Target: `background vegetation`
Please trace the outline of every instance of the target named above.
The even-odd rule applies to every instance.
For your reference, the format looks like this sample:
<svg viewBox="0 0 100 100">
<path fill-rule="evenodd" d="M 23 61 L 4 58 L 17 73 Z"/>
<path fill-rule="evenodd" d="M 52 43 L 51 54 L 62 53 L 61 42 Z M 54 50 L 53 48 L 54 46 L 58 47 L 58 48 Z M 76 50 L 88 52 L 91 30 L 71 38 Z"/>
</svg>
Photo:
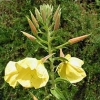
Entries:
<svg viewBox="0 0 100 100">
<path fill-rule="evenodd" d="M 31 33 L 27 20 L 25 16 L 27 15 L 30 16 L 29 10 L 31 10 L 34 14 L 34 7 L 38 8 L 40 4 L 46 3 L 53 4 L 55 10 L 59 4 L 60 5 L 62 14 L 61 17 L 61 23 L 60 28 L 57 32 L 57 40 L 53 43 L 55 44 L 59 44 L 63 43 L 69 39 L 73 37 L 80 36 L 86 34 L 91 34 L 91 36 L 87 39 L 85 41 L 81 41 L 81 42 L 64 48 L 63 50 L 65 54 L 69 53 L 73 56 L 75 56 L 85 61 L 85 63 L 83 66 L 87 74 L 87 77 L 82 81 L 76 84 L 76 86 L 73 86 L 69 84 L 65 84 L 62 86 L 63 83 L 58 83 L 58 84 L 62 89 L 62 93 L 64 88 L 65 90 L 66 88 L 66 93 L 64 93 L 67 99 L 65 100 L 100 100 L 100 2 L 99 0 L 95 0 L 94 2 L 91 0 L 61 0 L 31 0 L 13 0 L 9 1 L 3 0 L 5 1 L 0 2 L 0 100 L 32 100 L 32 98 L 27 91 L 20 86 L 14 89 L 4 82 L 3 75 L 4 77 L 4 71 L 5 67 L 8 62 L 8 61 L 12 60 L 16 61 L 25 57 L 28 56 L 40 58 L 44 55 L 41 54 L 47 55 L 45 53 L 40 46 L 35 43 L 32 42 L 24 36 L 23 35 L 20 31 L 24 31 L 29 32 Z M 43 100 L 42 98 L 45 96 L 44 93 L 45 88 L 41 89 L 35 90 L 34 89 L 30 89 L 30 90 L 39 100 Z M 59 56 L 59 51 L 55 54 Z M 56 65 L 57 61 L 55 64 Z"/>
</svg>

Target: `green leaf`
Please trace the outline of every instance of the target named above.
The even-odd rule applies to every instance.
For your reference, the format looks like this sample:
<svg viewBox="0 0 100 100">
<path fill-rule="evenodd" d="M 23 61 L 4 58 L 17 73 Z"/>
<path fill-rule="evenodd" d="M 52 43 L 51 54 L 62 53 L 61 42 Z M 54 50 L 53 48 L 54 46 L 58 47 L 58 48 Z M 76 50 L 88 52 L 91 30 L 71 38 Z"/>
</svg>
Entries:
<svg viewBox="0 0 100 100">
<path fill-rule="evenodd" d="M 96 5 L 99 6 L 100 6 L 100 1 L 98 0 L 96 0 Z"/>
<path fill-rule="evenodd" d="M 50 90 L 53 95 L 59 100 L 66 100 L 66 99 L 61 91 L 56 87 L 55 88 Z"/>
<path fill-rule="evenodd" d="M 60 78 L 56 78 L 55 80 L 56 84 L 58 82 L 62 82 L 60 81 L 65 82 L 70 83 L 70 82 L 64 79 L 59 77 Z"/>
</svg>

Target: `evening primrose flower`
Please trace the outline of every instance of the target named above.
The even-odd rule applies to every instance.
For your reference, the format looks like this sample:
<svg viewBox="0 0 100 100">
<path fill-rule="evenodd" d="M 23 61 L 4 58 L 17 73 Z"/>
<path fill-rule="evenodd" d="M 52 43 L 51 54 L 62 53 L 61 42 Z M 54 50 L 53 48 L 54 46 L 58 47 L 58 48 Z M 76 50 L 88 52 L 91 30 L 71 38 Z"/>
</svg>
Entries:
<svg viewBox="0 0 100 100">
<path fill-rule="evenodd" d="M 68 53 L 65 57 L 68 61 L 61 62 L 58 66 L 57 71 L 60 77 L 67 80 L 71 83 L 76 83 L 80 81 L 85 77 L 86 77 L 86 73 L 85 72 L 82 68 L 83 67 L 81 67 L 84 63 L 85 62 L 80 59 L 75 57 L 71 57 L 70 53 L 69 55 Z"/>
<path fill-rule="evenodd" d="M 45 86 L 48 81 L 49 77 L 48 73 L 42 61 L 43 60 L 38 60 L 35 58 L 30 58 L 28 57 L 24 59 L 17 62 L 12 61 L 8 62 L 8 63 L 5 69 L 5 74 L 4 79 L 7 83 L 14 88 L 19 84 L 26 88 L 30 88 L 34 87 L 35 89 L 40 88 L 44 86 Z"/>
</svg>

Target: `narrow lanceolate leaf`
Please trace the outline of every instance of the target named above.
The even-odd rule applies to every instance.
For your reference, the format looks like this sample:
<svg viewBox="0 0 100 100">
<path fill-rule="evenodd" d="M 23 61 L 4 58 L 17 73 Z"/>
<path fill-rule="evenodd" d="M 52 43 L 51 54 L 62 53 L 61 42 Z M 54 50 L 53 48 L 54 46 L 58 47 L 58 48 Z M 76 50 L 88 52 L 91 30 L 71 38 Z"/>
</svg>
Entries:
<svg viewBox="0 0 100 100">
<path fill-rule="evenodd" d="M 65 96 L 64 95 L 60 89 L 56 87 L 54 89 L 50 89 L 50 91 L 52 94 L 53 95 L 58 99 L 56 100 L 66 100 Z"/>
<path fill-rule="evenodd" d="M 56 18 L 54 26 L 54 30 L 57 30 L 59 28 L 60 24 L 60 14 L 58 12 L 57 18 Z"/>
<path fill-rule="evenodd" d="M 35 17 L 30 10 L 31 17 L 33 22 L 36 28 L 37 27 L 38 29 L 39 25 L 38 22 Z"/>
<path fill-rule="evenodd" d="M 36 38 L 33 36 L 25 32 L 21 31 L 25 36 L 31 40 L 35 40 Z"/>
<path fill-rule="evenodd" d="M 89 36 L 91 35 L 89 34 L 87 35 L 85 35 L 73 38 L 68 40 L 69 43 L 72 44 L 76 43 L 83 40 Z"/>
<path fill-rule="evenodd" d="M 58 14 L 60 11 L 60 5 L 59 5 L 55 13 L 54 12 L 53 20 L 56 20 L 56 18 Z"/>
<path fill-rule="evenodd" d="M 31 30 L 34 34 L 35 36 L 37 33 L 37 29 L 36 28 L 30 19 L 27 17 L 28 22 L 31 29 Z"/>
</svg>

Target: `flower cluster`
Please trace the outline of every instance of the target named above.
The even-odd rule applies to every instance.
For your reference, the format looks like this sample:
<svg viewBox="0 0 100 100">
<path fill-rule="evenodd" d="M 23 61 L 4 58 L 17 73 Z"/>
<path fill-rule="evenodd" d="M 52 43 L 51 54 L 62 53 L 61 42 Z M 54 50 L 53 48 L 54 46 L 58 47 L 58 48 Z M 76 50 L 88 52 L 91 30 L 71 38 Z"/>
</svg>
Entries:
<svg viewBox="0 0 100 100">
<path fill-rule="evenodd" d="M 44 86 L 45 86 L 48 81 L 49 77 L 48 73 L 42 61 L 43 60 L 38 60 L 35 58 L 26 58 L 17 62 L 13 62 L 13 61 L 8 62 L 8 63 L 5 69 L 5 78 L 4 76 L 5 81 L 9 83 L 10 85 L 10 86 L 14 87 L 18 85 L 19 84 L 26 88 L 29 88 L 34 87 L 35 89 L 40 88 Z M 57 68 L 57 71 L 60 77 L 65 79 L 69 81 L 71 83 L 75 83 L 81 81 L 85 76 L 86 78 L 86 74 L 85 72 L 81 67 L 84 63 L 83 61 L 78 58 L 75 57 L 71 57 L 71 56 L 72 55 L 68 54 L 64 57 L 69 61 L 64 61 L 59 64 Z"/>
</svg>

